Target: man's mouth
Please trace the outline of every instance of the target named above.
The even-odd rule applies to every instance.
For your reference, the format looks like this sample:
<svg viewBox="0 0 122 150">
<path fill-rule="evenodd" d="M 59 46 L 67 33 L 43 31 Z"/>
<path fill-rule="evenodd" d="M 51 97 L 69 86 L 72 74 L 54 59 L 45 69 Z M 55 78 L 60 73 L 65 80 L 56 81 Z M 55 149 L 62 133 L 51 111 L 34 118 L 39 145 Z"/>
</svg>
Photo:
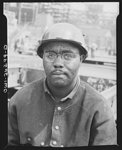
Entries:
<svg viewBox="0 0 122 150">
<path fill-rule="evenodd" d="M 53 75 L 61 75 L 65 73 L 59 72 L 54 72 Z"/>
<path fill-rule="evenodd" d="M 54 71 L 53 70 L 52 75 L 62 75 L 66 74 L 62 71 L 58 70 Z"/>
</svg>

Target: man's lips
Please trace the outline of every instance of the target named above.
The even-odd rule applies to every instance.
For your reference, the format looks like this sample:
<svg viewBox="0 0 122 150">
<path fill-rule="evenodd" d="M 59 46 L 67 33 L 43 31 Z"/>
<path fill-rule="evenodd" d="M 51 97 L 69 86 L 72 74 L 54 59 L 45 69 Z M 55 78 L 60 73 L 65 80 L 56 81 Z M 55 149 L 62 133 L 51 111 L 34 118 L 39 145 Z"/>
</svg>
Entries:
<svg viewBox="0 0 122 150">
<path fill-rule="evenodd" d="M 66 74 L 62 71 L 58 70 L 54 71 L 53 70 L 52 75 L 62 75 Z"/>
</svg>

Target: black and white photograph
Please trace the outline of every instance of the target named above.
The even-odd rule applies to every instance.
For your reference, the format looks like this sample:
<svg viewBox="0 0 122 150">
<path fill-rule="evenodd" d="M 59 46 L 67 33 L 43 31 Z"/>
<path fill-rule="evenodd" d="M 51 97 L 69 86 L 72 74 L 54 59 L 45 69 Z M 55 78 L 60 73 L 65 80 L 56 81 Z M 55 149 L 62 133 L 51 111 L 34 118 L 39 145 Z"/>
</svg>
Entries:
<svg viewBox="0 0 122 150">
<path fill-rule="evenodd" d="M 4 75 L 7 76 L 7 83 L 4 80 L 4 84 L 8 87 L 3 89 L 6 94 L 7 92 L 8 113 L 8 146 L 19 146 L 50 147 L 76 147 L 118 145 L 117 140 L 117 57 L 117 18 L 119 14 L 119 2 L 55 2 L 3 2 L 3 14 L 6 18 L 7 22 L 7 45 L 4 45 L 5 54 L 4 55 L 4 62 L 8 72 L 4 71 Z"/>
</svg>

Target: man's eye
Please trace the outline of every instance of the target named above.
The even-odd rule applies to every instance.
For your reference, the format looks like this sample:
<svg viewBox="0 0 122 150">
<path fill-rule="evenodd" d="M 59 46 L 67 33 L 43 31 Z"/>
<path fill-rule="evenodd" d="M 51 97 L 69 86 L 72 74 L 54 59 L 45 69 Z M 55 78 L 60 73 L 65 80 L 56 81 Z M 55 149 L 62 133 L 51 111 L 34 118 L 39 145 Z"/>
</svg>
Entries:
<svg viewBox="0 0 122 150">
<path fill-rule="evenodd" d="M 48 58 L 54 58 L 55 56 L 55 54 L 53 53 L 48 53 L 47 57 L 48 55 Z"/>
<path fill-rule="evenodd" d="M 71 53 L 65 53 L 64 56 L 65 59 L 70 59 L 74 58 L 74 55 Z"/>
</svg>

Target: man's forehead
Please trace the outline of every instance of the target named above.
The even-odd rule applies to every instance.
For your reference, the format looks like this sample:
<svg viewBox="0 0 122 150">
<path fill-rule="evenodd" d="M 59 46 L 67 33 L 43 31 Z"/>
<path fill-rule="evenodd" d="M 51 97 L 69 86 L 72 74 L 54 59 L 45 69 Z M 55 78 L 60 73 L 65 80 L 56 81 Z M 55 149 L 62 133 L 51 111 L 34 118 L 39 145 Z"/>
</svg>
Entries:
<svg viewBox="0 0 122 150">
<path fill-rule="evenodd" d="M 47 44 L 44 48 L 44 50 L 67 50 L 71 51 L 75 49 L 79 49 L 71 43 L 67 42 L 62 41 L 64 42 L 60 41 L 57 41 L 59 42 L 51 42 Z"/>
</svg>

